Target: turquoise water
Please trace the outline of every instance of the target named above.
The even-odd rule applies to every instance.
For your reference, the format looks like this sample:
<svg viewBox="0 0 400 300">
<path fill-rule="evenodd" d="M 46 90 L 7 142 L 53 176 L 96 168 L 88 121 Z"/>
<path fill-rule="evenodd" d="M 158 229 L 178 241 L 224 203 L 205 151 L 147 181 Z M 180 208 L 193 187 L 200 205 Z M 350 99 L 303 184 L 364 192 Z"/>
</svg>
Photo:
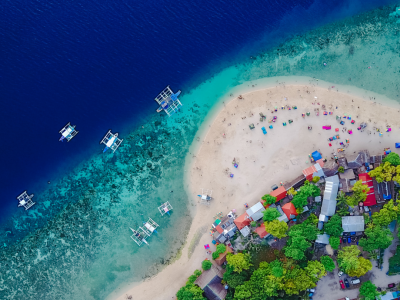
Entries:
<svg viewBox="0 0 400 300">
<path fill-rule="evenodd" d="M 400 72 L 399 20 L 388 15 L 395 10 L 394 6 L 379 9 L 310 31 L 263 53 L 248 62 L 228 68 L 184 95 L 181 100 L 184 105 L 182 112 L 171 118 L 156 114 L 147 118 L 141 127 L 134 128 L 115 154 L 96 155 L 79 166 L 40 195 L 35 196 L 46 208 L 37 205 L 27 213 L 21 211 L 5 224 L 0 242 L 0 257 L 2 272 L 0 276 L 0 299 L 21 299 L 28 295 L 30 299 L 103 299 L 114 289 L 128 282 L 139 281 L 156 273 L 176 256 L 185 239 L 190 226 L 192 206 L 185 190 L 185 158 L 190 156 L 189 147 L 196 138 L 197 131 L 207 115 L 217 107 L 218 101 L 234 87 L 247 81 L 274 76 L 297 75 L 314 77 L 338 84 L 347 84 L 370 90 L 399 100 L 398 83 Z M 149 239 L 150 246 L 138 247 L 129 237 L 131 233 L 129 227 L 135 228 L 150 217 L 160 224 L 159 232 Z M 172 215 L 161 217 L 156 207 L 168 200 L 174 208 Z"/>
</svg>

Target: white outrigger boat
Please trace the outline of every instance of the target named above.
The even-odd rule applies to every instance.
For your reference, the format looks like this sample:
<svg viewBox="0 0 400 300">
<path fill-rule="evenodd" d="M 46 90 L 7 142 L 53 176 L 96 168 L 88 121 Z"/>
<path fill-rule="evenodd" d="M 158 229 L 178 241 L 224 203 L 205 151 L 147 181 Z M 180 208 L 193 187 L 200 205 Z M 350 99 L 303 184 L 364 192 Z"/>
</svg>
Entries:
<svg viewBox="0 0 400 300">
<path fill-rule="evenodd" d="M 32 199 L 34 196 L 34 194 L 28 195 L 26 190 L 22 194 L 17 197 L 17 198 L 19 202 L 18 208 L 22 206 L 27 210 L 32 207 L 32 206 L 36 204 L 36 203 L 32 201 Z"/>
<path fill-rule="evenodd" d="M 170 212 L 173 208 L 169 202 L 170 201 L 168 201 L 164 203 L 160 206 L 158 208 L 162 216 L 165 214 L 171 215 L 170 214 Z"/>
<path fill-rule="evenodd" d="M 76 125 L 71 126 L 69 121 L 69 123 L 62 128 L 59 132 L 60 134 L 61 132 L 61 136 L 59 140 L 60 141 L 64 141 L 62 140 L 66 139 L 68 143 L 74 136 L 80 132 L 75 130 Z"/>
<path fill-rule="evenodd" d="M 177 93 L 173 93 L 173 92 L 168 85 L 155 99 L 158 104 L 160 105 L 158 109 L 157 108 L 157 112 L 160 112 L 164 110 L 167 114 L 169 116 L 173 115 L 173 114 L 179 110 L 182 105 L 182 104 L 178 98 L 178 97 L 181 93 L 180 89 Z"/>
<path fill-rule="evenodd" d="M 118 133 L 114 134 L 113 134 L 110 129 L 103 138 L 100 144 L 105 144 L 106 146 L 103 151 L 103 153 L 110 149 L 114 152 L 115 152 L 118 147 L 119 147 L 123 140 L 118 138 Z"/>
<path fill-rule="evenodd" d="M 132 230 L 133 234 L 131 237 L 132 239 L 133 240 L 140 246 L 144 243 L 148 245 L 149 245 L 147 241 L 146 240 L 147 236 L 145 232 L 143 230 L 140 226 L 138 230 L 133 230 L 135 229 L 129 228 Z"/>
<path fill-rule="evenodd" d="M 155 221 L 150 218 L 149 219 L 147 222 L 143 222 L 144 226 L 143 230 L 144 230 L 147 235 L 150 236 L 153 232 L 157 233 L 156 228 L 160 226 L 155 222 Z"/>
</svg>

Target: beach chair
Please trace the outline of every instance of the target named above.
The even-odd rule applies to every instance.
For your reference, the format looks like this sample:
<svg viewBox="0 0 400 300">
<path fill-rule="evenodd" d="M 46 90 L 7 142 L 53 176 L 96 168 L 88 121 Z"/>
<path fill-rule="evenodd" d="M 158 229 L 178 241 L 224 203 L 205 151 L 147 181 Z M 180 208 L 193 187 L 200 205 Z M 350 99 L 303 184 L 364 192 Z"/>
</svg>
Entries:
<svg viewBox="0 0 400 300">
<path fill-rule="evenodd" d="M 344 140 L 347 142 L 345 143 L 350 143 L 350 140 L 348 139 Z"/>
<path fill-rule="evenodd" d="M 262 129 L 264 135 L 268 133 L 267 132 L 265 128 L 265 127 L 260 128 Z"/>
<path fill-rule="evenodd" d="M 324 110 L 323 115 L 327 115 L 329 114 L 325 111 Z"/>
<path fill-rule="evenodd" d="M 293 123 L 293 120 L 291 118 L 289 121 L 288 119 L 289 124 Z"/>
<path fill-rule="evenodd" d="M 273 126 L 271 125 L 268 127 L 271 129 L 273 129 Z"/>
<path fill-rule="evenodd" d="M 348 133 L 351 134 L 353 133 L 352 130 L 348 130 Z"/>
<path fill-rule="evenodd" d="M 286 126 L 287 125 L 286 122 L 283 122 L 283 126 Z"/>
<path fill-rule="evenodd" d="M 292 107 L 295 111 L 297 108 L 297 106 L 292 106 Z"/>
<path fill-rule="evenodd" d="M 309 116 L 310 116 L 310 112 L 307 112 L 306 115 Z"/>
<path fill-rule="evenodd" d="M 254 124 L 253 123 L 249 125 L 249 127 L 251 130 L 255 128 Z"/>
<path fill-rule="evenodd" d="M 343 125 L 346 123 L 343 121 L 341 121 L 340 124 Z"/>
<path fill-rule="evenodd" d="M 303 112 L 302 115 L 303 119 L 305 116 L 305 114 Z"/>
<path fill-rule="evenodd" d="M 352 119 L 351 124 L 355 124 L 355 120 L 353 120 Z"/>
</svg>

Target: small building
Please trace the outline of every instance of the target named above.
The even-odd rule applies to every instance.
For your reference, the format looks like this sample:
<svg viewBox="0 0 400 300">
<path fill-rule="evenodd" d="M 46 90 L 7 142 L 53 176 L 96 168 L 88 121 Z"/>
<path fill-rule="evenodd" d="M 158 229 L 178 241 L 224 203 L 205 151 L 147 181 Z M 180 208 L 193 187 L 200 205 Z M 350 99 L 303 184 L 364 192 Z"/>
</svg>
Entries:
<svg viewBox="0 0 400 300">
<path fill-rule="evenodd" d="M 257 202 L 256 204 L 251 207 L 247 210 L 246 211 L 247 214 L 252 221 L 257 221 L 263 217 L 263 211 L 265 211 L 265 209 L 262 203 L 261 202 Z"/>
<path fill-rule="evenodd" d="M 246 226 L 250 225 L 251 221 L 252 221 L 246 211 L 245 213 L 241 215 L 234 220 L 234 222 L 239 230 L 243 229 Z"/>
<path fill-rule="evenodd" d="M 346 179 L 339 179 L 340 185 L 340 189 L 345 193 L 350 193 L 351 191 L 351 186 L 352 188 L 351 182 L 353 181 Z M 349 170 L 351 170 L 350 168 Z"/>
<path fill-rule="evenodd" d="M 207 299 L 217 300 L 221 300 L 225 299 L 227 292 L 225 288 L 221 283 L 225 271 L 221 268 L 214 265 L 208 270 L 203 271 L 203 273 L 195 280 L 194 284 L 198 285 L 204 292 Z"/>
<path fill-rule="evenodd" d="M 339 184 L 339 179 L 338 175 L 333 175 L 335 176 L 328 177 L 324 180 L 326 180 L 325 188 L 322 205 L 321 210 L 321 214 L 325 215 L 326 216 L 331 216 L 335 213 L 337 200 L 336 200 L 338 192 Z"/>
<path fill-rule="evenodd" d="M 396 292 L 388 292 L 384 295 L 380 295 L 378 299 L 378 297 L 376 297 L 376 300 L 395 300 L 400 298 L 400 292 L 398 291 L 394 291 Z"/>
<path fill-rule="evenodd" d="M 348 168 L 355 169 L 357 169 L 362 166 L 367 162 L 367 163 L 370 162 L 370 155 L 368 151 L 369 150 L 363 150 L 359 152 L 359 153 L 347 155 L 347 162 Z"/>
<path fill-rule="evenodd" d="M 250 227 L 248 226 L 244 226 L 246 227 L 243 227 L 240 231 L 243 236 L 246 237 L 251 233 Z"/>
<path fill-rule="evenodd" d="M 296 209 L 292 202 L 289 202 L 282 206 L 282 209 L 285 214 L 289 220 L 292 219 L 293 219 L 299 214 L 296 211 Z"/>
<path fill-rule="evenodd" d="M 329 244 L 329 238 L 330 236 L 325 233 L 321 235 L 317 235 L 317 238 L 315 242 L 316 243 L 327 245 Z"/>
<path fill-rule="evenodd" d="M 234 222 L 234 219 L 227 216 L 225 216 L 218 221 L 220 222 L 218 224 L 214 223 L 213 226 L 215 228 L 216 232 L 213 233 L 214 240 L 220 243 L 223 243 L 233 237 L 234 233 L 238 230 Z"/>
<path fill-rule="evenodd" d="M 280 186 L 279 188 L 271 192 L 270 195 L 277 198 L 276 201 L 279 201 L 286 197 L 287 193 L 287 192 L 284 186 Z"/>
<path fill-rule="evenodd" d="M 364 221 L 364 216 L 344 216 L 346 217 L 342 217 L 342 224 L 343 232 L 360 232 L 364 231 L 365 224 Z"/>
<path fill-rule="evenodd" d="M 323 171 L 326 177 L 329 177 L 335 175 L 338 171 L 339 165 L 333 160 L 325 163 L 324 164 L 322 168 Z"/>
<path fill-rule="evenodd" d="M 267 232 L 265 228 L 265 223 L 262 223 L 260 226 L 255 229 L 255 232 L 261 237 L 259 238 L 264 238 L 269 236 L 271 234 Z"/>
<path fill-rule="evenodd" d="M 278 219 L 278 221 L 281 221 L 288 222 L 289 220 L 285 213 L 283 212 L 282 207 L 278 205 L 277 207 L 276 207 L 279 212 L 282 215 L 276 219 Z"/>
<path fill-rule="evenodd" d="M 284 187 L 287 192 L 292 186 L 295 190 L 296 189 L 303 185 L 306 179 L 306 177 L 302 174 L 300 175 L 291 181 L 284 183 L 283 187 Z"/>
<path fill-rule="evenodd" d="M 322 159 L 320 160 L 318 160 L 317 163 L 303 170 L 303 174 L 306 178 L 307 180 L 311 181 L 313 177 L 317 176 L 320 177 L 325 177 L 325 175 L 322 169 L 322 168 L 324 165 L 324 163 Z"/>
<path fill-rule="evenodd" d="M 340 159 L 339 157 L 337 161 L 339 166 L 339 167 L 343 167 L 345 170 L 348 169 L 348 166 L 346 157 L 340 157 Z"/>
<path fill-rule="evenodd" d="M 230 247 L 226 247 L 226 251 L 222 253 L 220 253 L 218 258 L 215 259 L 215 263 L 220 266 L 226 261 L 226 257 L 228 253 L 233 253 L 232 249 Z"/>
<path fill-rule="evenodd" d="M 375 195 L 375 191 L 372 179 L 367 173 L 361 173 L 363 174 L 359 174 L 359 180 L 362 180 L 362 183 L 370 188 L 369 192 L 367 193 L 367 197 L 365 201 L 364 202 L 364 206 L 369 206 L 376 205 L 377 203 Z"/>
<path fill-rule="evenodd" d="M 351 180 L 355 179 L 355 175 L 353 169 L 348 169 L 343 172 L 344 173 L 339 173 L 339 178 L 342 179 L 346 179 Z"/>
</svg>

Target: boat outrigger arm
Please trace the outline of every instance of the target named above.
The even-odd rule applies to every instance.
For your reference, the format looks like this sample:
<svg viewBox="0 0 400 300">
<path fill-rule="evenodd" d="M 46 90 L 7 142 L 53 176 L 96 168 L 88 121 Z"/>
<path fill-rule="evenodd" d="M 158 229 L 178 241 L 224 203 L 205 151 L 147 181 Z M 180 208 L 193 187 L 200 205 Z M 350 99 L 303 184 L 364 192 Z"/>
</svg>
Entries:
<svg viewBox="0 0 400 300">
<path fill-rule="evenodd" d="M 159 112 L 164 111 L 170 116 L 179 110 L 182 105 L 182 104 L 178 98 L 178 97 L 181 93 L 180 89 L 177 93 L 173 93 L 173 92 L 168 85 L 155 99 L 158 104 L 160 105 L 156 112 Z"/>
<path fill-rule="evenodd" d="M 103 151 L 103 153 L 107 151 L 107 150 L 113 146 L 118 136 L 118 133 L 116 133 L 116 134 L 112 136 L 106 144 L 106 146 Z"/>
</svg>

